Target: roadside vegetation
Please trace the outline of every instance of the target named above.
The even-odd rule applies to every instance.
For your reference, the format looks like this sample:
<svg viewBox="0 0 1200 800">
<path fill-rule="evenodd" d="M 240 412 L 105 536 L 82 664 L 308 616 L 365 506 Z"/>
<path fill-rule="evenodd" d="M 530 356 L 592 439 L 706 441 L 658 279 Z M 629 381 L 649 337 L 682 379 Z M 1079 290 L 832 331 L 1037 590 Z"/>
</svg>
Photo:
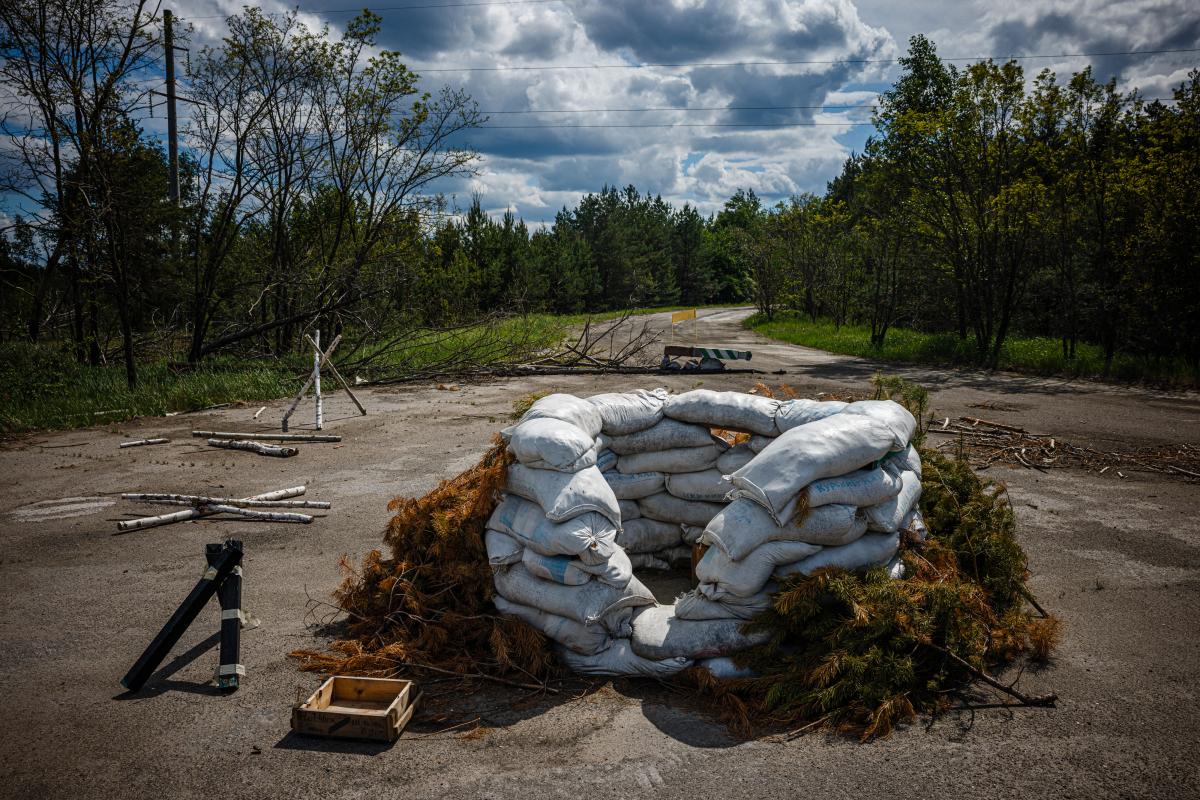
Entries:
<svg viewBox="0 0 1200 800">
<path fill-rule="evenodd" d="M 198 364 L 174 361 L 164 354 L 139 362 L 139 381 L 131 388 L 120 364 L 82 365 L 72 357 L 70 343 L 0 342 L 0 437 L 33 430 L 63 429 L 118 422 L 136 417 L 197 410 L 219 404 L 265 402 L 293 394 L 312 365 L 312 354 L 296 352 L 283 357 L 263 356 L 251 358 L 228 355 L 207 359 Z M 339 349 L 336 361 L 348 379 L 376 380 L 410 376 L 414 378 L 454 373 L 467 360 L 476 367 L 525 359 L 561 343 L 571 332 L 588 321 L 612 321 L 628 314 L 642 315 L 677 310 L 679 306 L 571 315 L 533 314 L 492 319 L 485 322 L 439 329 L 423 328 L 407 330 L 390 341 L 359 342 Z"/>
<path fill-rule="evenodd" d="M 918 364 L 936 366 L 976 366 L 979 362 L 973 343 L 952 333 L 929 333 L 894 326 L 881 344 L 872 344 L 868 325 L 847 323 L 840 325 L 826 318 L 811 319 L 797 312 L 779 312 L 771 320 L 760 312 L 744 320 L 746 327 L 771 338 L 835 353 L 857 356 L 887 363 Z M 1060 340 L 1048 337 L 1010 337 L 1003 344 L 995 368 L 1034 375 L 1097 379 L 1105 375 L 1105 358 L 1102 346 L 1078 343 L 1073 359 L 1064 356 Z M 1182 358 L 1118 353 L 1108 369 L 1108 377 L 1114 380 L 1189 387 L 1200 386 L 1200 373 Z"/>
<path fill-rule="evenodd" d="M 1200 240 L 1200 72 L 1194 69 L 1169 99 L 1118 92 L 1115 80 L 1096 77 L 1090 68 L 1062 79 L 1046 70 L 1030 80 L 1017 62 L 953 65 L 941 60 L 932 42 L 917 35 L 902 63 L 902 76 L 878 100 L 874 133 L 862 152 L 848 159 L 823 196 L 802 195 L 753 216 L 744 242 L 754 301 L 765 320 L 752 321 L 754 328 L 789 341 L 886 360 L 955 364 L 1111 379 L 1161 381 L 1194 385 L 1200 372 Z"/>
<path fill-rule="evenodd" d="M 161 143 L 142 127 L 161 52 L 162 17 L 145 0 L 14 0 L 0 5 L 1 118 L 26 122 L 5 127 L 0 193 L 23 202 L 0 233 L 0 422 L 5 431 L 87 424 L 130 416 L 281 396 L 307 366 L 308 334 L 343 338 L 335 360 L 344 372 L 420 376 L 534 353 L 585 314 L 754 302 L 772 326 L 807 317 L 804 343 L 884 358 L 1191 383 L 1200 371 L 1200 217 L 1200 71 L 1194 71 L 1166 99 L 1124 94 L 1087 70 L 1064 79 L 1042 72 L 1030 84 L 1017 62 L 947 65 L 925 37 L 914 37 L 899 80 L 877 101 L 876 133 L 820 196 L 802 194 L 772 205 L 740 189 L 710 216 L 632 187 L 605 186 L 536 227 L 501 209 L 520 199 L 471 197 L 463 209 L 438 192 L 477 174 L 482 163 L 465 138 L 484 121 L 473 100 L 453 86 L 426 94 L 399 54 L 377 48 L 380 18 L 365 11 L 339 31 L 311 30 L 295 14 L 268 15 L 252 7 L 230 17 L 219 45 L 189 49 L 177 188 Z"/>
</svg>

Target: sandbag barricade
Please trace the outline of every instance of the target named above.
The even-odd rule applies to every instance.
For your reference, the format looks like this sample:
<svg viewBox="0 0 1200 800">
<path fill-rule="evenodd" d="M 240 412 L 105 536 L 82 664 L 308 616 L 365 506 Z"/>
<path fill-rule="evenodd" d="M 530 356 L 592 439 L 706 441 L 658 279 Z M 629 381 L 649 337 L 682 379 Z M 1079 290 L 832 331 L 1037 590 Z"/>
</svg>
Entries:
<svg viewBox="0 0 1200 800">
<path fill-rule="evenodd" d="M 539 399 L 517 424 L 502 432 L 516 461 L 509 469 L 505 493 L 489 521 L 486 542 L 501 613 L 524 620 L 557 642 L 560 660 L 580 674 L 664 676 L 695 664 L 711 665 L 715 674 L 736 673 L 726 656 L 762 640 L 743 631 L 744 622 L 769 608 L 780 577 L 811 574 L 822 567 L 885 567 L 894 579 L 904 575 L 898 553 L 902 530 L 921 540 L 927 534 L 918 509 L 921 464 L 911 440 L 917 421 L 896 402 L 778 401 L 744 393 L 696 390 L 674 395 L 655 389 L 580 398 L 560 393 Z M 669 605 L 660 605 L 632 570 L 690 567 L 694 544 L 708 547 L 694 567 L 698 585 Z"/>
</svg>

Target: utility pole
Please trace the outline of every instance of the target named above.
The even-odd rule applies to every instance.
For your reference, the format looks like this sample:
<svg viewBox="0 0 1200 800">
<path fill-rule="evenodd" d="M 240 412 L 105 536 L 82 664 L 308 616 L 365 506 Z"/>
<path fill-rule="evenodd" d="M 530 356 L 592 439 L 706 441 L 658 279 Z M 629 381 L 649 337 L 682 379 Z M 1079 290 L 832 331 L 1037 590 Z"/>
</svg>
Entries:
<svg viewBox="0 0 1200 800">
<path fill-rule="evenodd" d="M 169 191 L 172 202 L 178 205 L 180 197 L 179 186 L 179 173 L 177 131 L 176 96 L 174 57 L 173 15 L 170 10 L 164 10 L 163 15 L 166 74 L 169 166 Z"/>
</svg>

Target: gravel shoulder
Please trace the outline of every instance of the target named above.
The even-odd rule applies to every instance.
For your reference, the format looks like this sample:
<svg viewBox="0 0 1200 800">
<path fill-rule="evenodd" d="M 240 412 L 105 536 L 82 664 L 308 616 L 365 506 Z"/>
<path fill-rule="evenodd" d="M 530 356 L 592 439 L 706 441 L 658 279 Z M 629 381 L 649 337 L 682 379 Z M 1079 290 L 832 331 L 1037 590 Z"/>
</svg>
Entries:
<svg viewBox="0 0 1200 800">
<path fill-rule="evenodd" d="M 288 734 L 289 706 L 319 680 L 298 670 L 286 652 L 326 642 L 326 608 L 309 614 L 309 599 L 325 599 L 338 582 L 339 555 L 356 560 L 379 543 L 393 495 L 419 495 L 475 462 L 520 395 L 533 391 L 600 392 L 646 387 L 744 389 L 756 381 L 787 383 L 804 395 L 866 391 L 873 372 L 898 373 L 929 386 L 938 415 L 972 415 L 1055 435 L 1078 444 L 1127 448 L 1200 439 L 1200 396 L 999 374 L 889 366 L 766 340 L 739 325 L 748 309 L 703 311 L 694 331 L 675 334 L 681 341 L 751 349 L 751 366 L 787 375 L 570 376 L 491 381 L 445 392 L 428 385 L 378 388 L 359 393 L 371 414 L 360 418 L 345 397 L 329 397 L 327 431 L 344 436 L 342 444 L 302 445 L 298 458 L 274 459 L 198 446 L 190 429 L 269 430 L 287 405 L 277 400 L 255 422 L 253 406 L 29 437 L 0 447 L 0 532 L 0 677 L 7 689 L 7 709 L 0 730 L 0 797 L 150 797 L 560 797 L 847 797 L 884 793 L 893 797 L 1200 797 L 1195 701 L 1200 693 L 1200 530 L 1197 485 L 1156 475 L 992 469 L 1009 486 L 1033 572 L 1032 589 L 1064 622 L 1064 642 L 1052 666 L 1021 678 L 1029 692 L 1057 691 L 1058 708 L 956 712 L 865 746 L 834 736 L 808 736 L 786 744 L 733 741 L 722 727 L 652 685 L 618 683 L 582 697 L 527 701 L 519 692 L 490 691 L 454 704 L 456 713 L 481 716 L 489 731 L 465 739 L 435 723 L 415 724 L 392 748 L 307 740 Z M 124 695 L 117 681 L 202 573 L 204 544 L 228 537 L 245 542 L 245 603 L 264 625 L 243 635 L 244 687 L 228 697 L 206 688 L 215 666 L 216 604 L 206 609 L 144 693 Z M 310 498 L 333 501 L 333 510 L 309 526 L 207 520 L 114 536 L 115 520 L 134 509 L 116 497 L 124 490 L 248 495 L 302 482 Z M 169 445 L 118 450 L 121 439 L 168 435 Z"/>
</svg>

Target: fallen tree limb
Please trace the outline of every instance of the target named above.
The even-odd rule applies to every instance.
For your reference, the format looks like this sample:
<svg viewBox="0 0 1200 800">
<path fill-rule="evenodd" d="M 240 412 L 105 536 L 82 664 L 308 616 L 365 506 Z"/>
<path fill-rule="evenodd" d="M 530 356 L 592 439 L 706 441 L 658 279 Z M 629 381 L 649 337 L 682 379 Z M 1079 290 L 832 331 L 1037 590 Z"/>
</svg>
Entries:
<svg viewBox="0 0 1200 800">
<path fill-rule="evenodd" d="M 281 441 L 289 441 L 320 443 L 341 442 L 343 437 L 336 435 L 314 434 L 258 433 L 192 430 L 191 435 L 198 438 L 214 438 L 244 440 Z"/>
<path fill-rule="evenodd" d="M 1057 699 L 1057 695 L 1052 693 L 1047 695 L 1033 696 L 1026 695 L 1013 687 L 1004 684 L 984 671 L 976 667 L 956 654 L 944 648 L 932 643 L 926 643 L 927 646 L 941 653 L 946 656 L 980 680 L 992 687 L 1018 700 L 1021 705 L 1039 707 L 1052 707 Z"/>
<path fill-rule="evenodd" d="M 222 504 L 209 504 L 201 507 L 205 511 L 213 513 L 224 513 L 264 521 L 309 524 L 315 518 L 311 515 L 297 513 L 258 511 Z"/>
<path fill-rule="evenodd" d="M 252 508 L 306 508 L 324 510 L 331 510 L 331 503 L 326 501 L 302 500 L 263 500 L 247 498 L 242 499 L 165 493 L 123 493 L 122 499 L 146 503 L 170 504 L 200 506 L 216 504 Z"/>
<path fill-rule="evenodd" d="M 207 439 L 207 445 L 216 448 L 238 450 L 253 452 L 262 455 L 284 458 L 296 456 L 299 452 L 298 448 L 264 444 L 260 442 L 224 439 Z"/>
<path fill-rule="evenodd" d="M 1027 433 L 1023 428 L 990 421 L 968 416 L 964 416 L 960 418 L 974 426 L 985 425 L 990 427 L 1015 433 Z"/>
<path fill-rule="evenodd" d="M 119 444 L 119 449 L 134 447 L 169 443 L 170 439 L 166 438 L 148 438 L 126 441 Z"/>
<path fill-rule="evenodd" d="M 122 521 L 117 522 L 118 534 L 122 533 L 154 527 L 211 516 L 213 512 L 198 508 L 191 508 L 169 514 Z M 304 485 L 272 491 L 246 498 L 248 500 L 280 500 L 303 495 L 307 489 Z"/>
<path fill-rule="evenodd" d="M 706 376 L 728 374 L 782 375 L 787 373 L 782 370 L 771 372 L 748 368 L 713 371 L 689 370 L 664 370 L 658 367 L 541 367 L 530 365 L 483 368 L 468 372 L 424 373 L 417 375 L 384 378 L 365 382 L 359 385 L 389 385 L 425 382 L 432 380 L 452 378 L 458 380 L 531 376 L 540 375 L 552 376 L 569 375 L 637 375 L 684 376 L 693 375 Z"/>
<path fill-rule="evenodd" d="M 398 665 L 410 668 L 423 669 L 463 679 L 481 679 L 518 688 L 561 694 L 560 690 L 544 685 L 524 683 L 511 680 L 478 672 L 474 673 L 460 673 L 449 670 L 413 662 L 395 661 Z"/>
<path fill-rule="evenodd" d="M 1151 446 L 1124 452 L 1098 450 L 1091 447 L 1075 445 L 1048 434 L 1032 433 L 1020 428 L 971 417 L 960 417 L 958 421 L 944 420 L 940 426 L 929 428 L 928 433 L 954 438 L 939 443 L 938 449 L 954 449 L 970 456 L 976 469 L 985 469 L 998 462 L 1033 469 L 1072 467 L 1097 470 L 1098 474 L 1121 468 L 1172 475 L 1188 480 L 1200 479 L 1200 450 L 1187 443 Z"/>
</svg>

